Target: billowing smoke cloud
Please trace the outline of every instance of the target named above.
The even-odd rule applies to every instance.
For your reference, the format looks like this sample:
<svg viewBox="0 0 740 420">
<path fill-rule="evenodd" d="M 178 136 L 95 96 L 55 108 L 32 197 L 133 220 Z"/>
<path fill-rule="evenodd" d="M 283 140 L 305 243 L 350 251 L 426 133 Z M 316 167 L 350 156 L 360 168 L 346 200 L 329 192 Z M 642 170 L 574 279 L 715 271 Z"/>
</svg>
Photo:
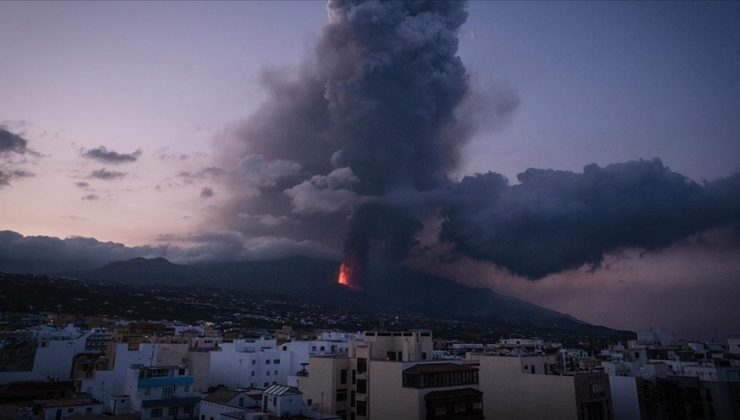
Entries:
<svg viewBox="0 0 740 420">
<path fill-rule="evenodd" d="M 480 98 L 468 102 L 469 78 L 458 55 L 458 30 L 467 18 L 466 3 L 421 1 L 397 2 L 332 1 L 328 6 L 330 21 L 322 30 L 312 57 L 295 71 L 271 71 L 263 77 L 268 96 L 266 103 L 240 129 L 237 140 L 224 150 L 225 167 L 229 167 L 232 196 L 237 197 L 218 219 L 231 222 L 225 228 L 239 230 L 249 235 L 261 235 L 268 231 L 297 239 L 308 237 L 336 248 L 342 248 L 341 239 L 350 228 L 354 237 L 362 236 L 365 229 L 360 221 L 374 219 L 368 214 L 377 210 L 384 214 L 388 206 L 369 204 L 383 201 L 385 195 L 436 189 L 449 184 L 446 173 L 458 165 L 460 149 L 470 137 L 479 115 L 472 108 L 480 108 Z M 254 216 L 267 213 L 294 221 L 270 226 L 254 222 Z M 510 113 L 514 106 L 500 106 L 490 112 Z M 363 217 L 350 218 L 364 204 Z"/>
<path fill-rule="evenodd" d="M 549 170 L 529 169 L 518 176 L 519 184 L 511 185 L 500 175 L 491 173 L 467 177 L 450 189 L 449 203 L 444 210 L 446 221 L 442 224 L 441 239 L 453 243 L 460 254 L 490 261 L 515 273 L 530 278 L 540 278 L 552 273 L 579 267 L 585 264 L 598 265 L 606 253 L 623 248 L 658 249 L 706 229 L 727 225 L 740 227 L 740 173 L 705 185 L 700 185 L 664 166 L 658 159 L 650 161 L 635 161 L 605 166 L 587 165 L 581 173 Z"/>
<path fill-rule="evenodd" d="M 491 99 L 471 92 L 470 79 L 457 53 L 459 28 L 467 19 L 466 2 L 422 1 L 393 2 L 342 0 L 329 2 L 329 22 L 322 30 L 313 56 L 295 71 L 273 70 L 263 76 L 268 98 L 261 108 L 241 126 L 236 137 L 221 150 L 228 186 L 233 199 L 217 216 L 220 228 L 239 231 L 247 237 L 279 236 L 298 241 L 306 238 L 343 251 L 362 263 L 371 259 L 402 261 L 411 253 L 422 258 L 426 250 L 415 241 L 427 220 L 443 220 L 438 240 L 453 248 L 450 258 L 461 255 L 490 262 L 530 279 L 584 265 L 597 265 L 606 253 L 627 247 L 655 250 L 705 229 L 738 223 L 738 176 L 702 185 L 668 169 L 659 160 L 630 162 L 602 167 L 588 165 L 583 173 L 530 169 L 520 175 L 517 185 L 494 173 L 480 174 L 453 183 L 447 175 L 458 167 L 461 150 L 481 122 L 500 123 L 518 107 L 518 97 L 508 89 L 493 89 Z M 262 223 L 266 213 L 279 223 Z"/>
<path fill-rule="evenodd" d="M 82 156 L 91 159 L 106 163 L 115 164 L 128 163 L 137 161 L 143 152 L 139 149 L 131 153 L 120 153 L 112 150 L 108 150 L 104 145 L 99 147 L 82 152 Z"/>
</svg>

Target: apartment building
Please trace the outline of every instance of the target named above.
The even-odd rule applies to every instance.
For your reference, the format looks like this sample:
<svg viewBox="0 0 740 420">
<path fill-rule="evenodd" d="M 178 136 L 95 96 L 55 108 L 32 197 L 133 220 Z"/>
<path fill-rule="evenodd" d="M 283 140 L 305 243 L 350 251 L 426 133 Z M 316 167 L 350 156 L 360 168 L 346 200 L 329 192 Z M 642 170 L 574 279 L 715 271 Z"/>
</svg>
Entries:
<svg viewBox="0 0 740 420">
<path fill-rule="evenodd" d="M 432 360 L 433 345 L 431 332 L 427 331 L 414 331 L 396 332 L 374 331 L 366 333 L 363 341 L 352 342 L 347 356 L 315 356 L 310 358 L 307 374 L 298 378 L 298 387 L 308 400 L 319 405 L 321 411 L 335 414 L 346 420 L 441 419 L 483 419 L 482 395 L 478 388 L 478 369 L 455 362 Z"/>
<path fill-rule="evenodd" d="M 484 414 L 486 419 L 529 419 L 533 418 L 593 420 L 613 420 L 613 414 L 608 375 L 598 370 L 561 373 L 559 365 L 560 354 L 532 356 L 509 356 L 469 354 L 467 360 L 478 360 L 480 381 L 479 388 L 483 395 Z"/>
</svg>

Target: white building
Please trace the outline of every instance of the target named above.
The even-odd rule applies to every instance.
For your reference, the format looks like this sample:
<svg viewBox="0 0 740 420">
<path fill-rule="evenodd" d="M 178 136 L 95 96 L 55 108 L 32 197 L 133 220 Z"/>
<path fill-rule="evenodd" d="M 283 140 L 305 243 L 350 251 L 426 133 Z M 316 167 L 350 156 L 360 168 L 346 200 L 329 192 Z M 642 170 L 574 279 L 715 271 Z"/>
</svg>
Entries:
<svg viewBox="0 0 740 420">
<path fill-rule="evenodd" d="M 31 348 L 34 352 L 31 370 L 7 371 L 0 372 L 0 384 L 4 384 L 15 381 L 21 381 L 38 380 L 42 381 L 49 380 L 68 380 L 71 376 L 74 356 L 84 350 L 84 337 L 80 338 L 68 339 L 39 340 L 35 345 L 35 349 Z"/>
<path fill-rule="evenodd" d="M 94 398 L 105 403 L 107 410 L 114 412 L 114 405 L 121 403 L 111 397 L 125 395 L 124 384 L 128 369 L 135 365 L 142 366 L 167 366 L 180 364 L 186 357 L 188 353 L 188 344 L 143 343 L 139 344 L 137 349 L 130 350 L 128 343 L 116 343 L 110 354 L 112 365 L 110 370 L 96 370 L 93 377 L 80 379 L 78 390 L 89 394 Z"/>
<path fill-rule="evenodd" d="M 200 402 L 201 398 L 198 394 L 192 390 L 193 378 L 185 366 L 146 366 L 136 365 L 127 369 L 124 385 L 124 395 L 130 399 L 131 410 L 140 414 L 141 420 L 147 420 L 152 418 L 163 419 L 189 419 L 194 417 L 196 405 Z"/>
<path fill-rule="evenodd" d="M 54 400 L 37 402 L 43 413 L 42 415 L 44 420 L 58 420 L 65 419 L 72 416 L 79 415 L 103 415 L 103 404 L 97 401 L 86 399 L 67 399 L 63 400 Z"/>
<path fill-rule="evenodd" d="M 730 336 L 727 340 L 727 348 L 729 353 L 733 355 L 740 355 L 740 336 Z"/>
<path fill-rule="evenodd" d="M 294 341 L 278 345 L 276 341 L 263 339 L 252 341 L 240 339 L 230 343 L 220 343 L 218 350 L 210 352 L 210 363 L 209 382 L 211 386 L 223 385 L 228 387 L 243 388 L 266 388 L 276 384 L 284 385 L 290 383 L 290 378 L 300 372 L 309 361 L 309 355 L 341 355 L 347 353 L 349 344 L 345 342 L 321 340 L 311 341 Z"/>
</svg>

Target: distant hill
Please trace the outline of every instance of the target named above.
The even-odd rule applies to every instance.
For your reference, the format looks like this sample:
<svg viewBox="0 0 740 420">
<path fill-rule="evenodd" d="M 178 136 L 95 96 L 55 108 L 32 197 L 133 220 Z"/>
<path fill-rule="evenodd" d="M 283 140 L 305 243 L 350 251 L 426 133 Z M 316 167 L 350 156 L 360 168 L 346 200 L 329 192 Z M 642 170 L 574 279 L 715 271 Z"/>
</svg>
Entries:
<svg viewBox="0 0 740 420">
<path fill-rule="evenodd" d="M 186 265 L 174 264 L 162 258 L 150 259 L 138 258 L 109 264 L 94 270 L 62 273 L 68 276 L 123 284 L 201 287 L 245 291 L 256 294 L 289 296 L 325 304 L 337 303 L 350 304 L 362 310 L 385 310 L 396 308 L 441 317 L 479 321 L 527 327 L 602 332 L 611 331 L 605 328 L 592 326 L 567 315 L 540 307 L 518 299 L 496 293 L 488 289 L 474 288 L 440 277 L 398 266 L 375 267 L 366 274 L 362 291 L 354 291 L 337 284 L 338 262 L 329 260 L 304 257 L 292 257 L 277 260 Z"/>
<path fill-rule="evenodd" d="M 489 323 L 493 325 L 509 325 L 537 329 L 544 328 L 603 335 L 613 333 L 611 329 L 591 325 L 564 314 L 537 306 L 509 296 L 499 294 L 488 289 L 470 287 L 445 278 L 414 270 L 399 265 L 370 267 L 364 274 L 362 291 L 356 291 L 337 284 L 338 261 L 297 256 L 275 260 L 184 265 L 172 263 L 164 258 L 139 258 L 111 263 L 95 269 L 87 269 L 88 263 L 46 264 L 17 260 L 8 265 L 0 258 L 0 271 L 50 274 L 98 281 L 103 283 L 146 286 L 151 285 L 177 286 L 242 291 L 258 295 L 285 296 L 316 303 L 349 306 L 358 310 L 382 313 L 405 311 L 436 317 Z"/>
</svg>

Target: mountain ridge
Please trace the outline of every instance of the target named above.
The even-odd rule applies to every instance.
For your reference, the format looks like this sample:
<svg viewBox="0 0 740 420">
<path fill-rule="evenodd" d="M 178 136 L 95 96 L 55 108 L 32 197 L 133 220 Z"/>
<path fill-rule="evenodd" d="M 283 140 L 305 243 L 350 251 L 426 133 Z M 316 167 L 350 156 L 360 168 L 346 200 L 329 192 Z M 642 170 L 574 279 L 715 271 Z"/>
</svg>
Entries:
<svg viewBox="0 0 740 420">
<path fill-rule="evenodd" d="M 273 260 L 244 262 L 227 262 L 196 264 L 176 264 L 162 258 L 154 259 L 138 258 L 110 263 L 95 270 L 64 274 L 70 276 L 100 281 L 142 285 L 161 284 L 217 288 L 227 290 L 237 290 L 266 295 L 284 295 L 325 303 L 342 302 L 369 309 L 378 306 L 403 309 L 443 317 L 538 327 L 548 327 L 570 329 L 606 329 L 606 327 L 594 326 L 567 315 L 483 288 L 475 288 L 444 278 L 397 265 L 373 267 L 366 274 L 361 291 L 354 291 L 336 283 L 339 262 L 325 259 L 296 256 Z"/>
</svg>

